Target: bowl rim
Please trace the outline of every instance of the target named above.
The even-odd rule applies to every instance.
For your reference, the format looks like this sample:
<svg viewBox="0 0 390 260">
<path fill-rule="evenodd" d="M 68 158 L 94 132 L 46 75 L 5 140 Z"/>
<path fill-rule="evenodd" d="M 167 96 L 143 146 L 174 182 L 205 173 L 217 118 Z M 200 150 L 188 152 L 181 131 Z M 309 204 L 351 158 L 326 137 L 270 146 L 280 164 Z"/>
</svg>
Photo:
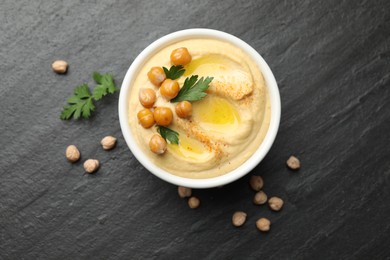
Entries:
<svg viewBox="0 0 390 260">
<path fill-rule="evenodd" d="M 158 39 L 145 48 L 134 60 L 127 71 L 121 86 L 118 105 L 119 119 L 122 133 L 129 148 L 136 159 L 150 172 L 161 179 L 175 185 L 193 188 L 210 188 L 225 185 L 234 181 L 246 175 L 260 163 L 269 151 L 276 137 L 280 123 L 281 109 L 280 95 L 277 83 L 273 74 L 268 65 L 259 53 L 251 46 L 242 40 L 228 33 L 212 29 L 198 28 L 177 31 L 166 35 Z M 213 38 L 228 42 L 240 48 L 251 57 L 258 66 L 263 75 L 270 98 L 271 106 L 271 113 L 270 124 L 266 135 L 263 141 L 254 153 L 241 165 L 235 169 L 225 174 L 215 177 L 203 179 L 198 179 L 186 178 L 174 175 L 160 168 L 151 162 L 138 145 L 131 133 L 131 129 L 128 120 L 128 98 L 131 87 L 131 83 L 135 80 L 137 73 L 141 68 L 147 59 L 163 48 L 175 42 L 191 38 Z"/>
</svg>

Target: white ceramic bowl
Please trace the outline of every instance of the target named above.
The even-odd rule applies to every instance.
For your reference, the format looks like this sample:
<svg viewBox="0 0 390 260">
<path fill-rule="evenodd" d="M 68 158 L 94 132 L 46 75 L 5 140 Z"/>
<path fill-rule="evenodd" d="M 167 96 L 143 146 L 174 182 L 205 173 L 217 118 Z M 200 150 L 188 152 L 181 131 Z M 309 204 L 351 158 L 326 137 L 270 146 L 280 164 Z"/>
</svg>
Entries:
<svg viewBox="0 0 390 260">
<path fill-rule="evenodd" d="M 119 99 L 119 117 L 122 133 L 132 153 L 145 168 L 158 177 L 170 183 L 180 186 L 195 188 L 208 188 L 215 187 L 227 184 L 236 180 L 250 172 L 253 168 L 261 162 L 271 147 L 275 139 L 279 126 L 281 111 L 280 97 L 278 87 L 276 81 L 272 72 L 267 64 L 258 52 L 242 40 L 230 34 L 215 30 L 209 29 L 188 29 L 169 34 L 157 40 L 144 49 L 133 62 L 127 72 L 121 87 Z M 197 179 L 185 178 L 174 175 L 160 168 L 151 162 L 147 156 L 141 150 L 133 136 L 128 121 L 128 104 L 130 89 L 137 75 L 147 60 L 160 50 L 169 45 L 179 41 L 186 40 L 192 38 L 209 38 L 221 40 L 232 44 L 239 47 L 251 57 L 252 57 L 259 67 L 265 79 L 271 103 L 271 118 L 269 128 L 265 138 L 259 147 L 251 157 L 240 166 L 232 171 L 218 177 L 203 179 Z"/>
</svg>

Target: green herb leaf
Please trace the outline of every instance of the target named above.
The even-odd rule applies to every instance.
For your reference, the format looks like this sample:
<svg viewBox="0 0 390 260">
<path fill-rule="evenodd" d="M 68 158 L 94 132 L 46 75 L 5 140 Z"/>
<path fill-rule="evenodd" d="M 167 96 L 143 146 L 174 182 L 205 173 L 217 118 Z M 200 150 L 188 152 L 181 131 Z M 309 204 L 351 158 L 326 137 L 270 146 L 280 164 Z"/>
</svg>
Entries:
<svg viewBox="0 0 390 260">
<path fill-rule="evenodd" d="M 93 71 L 93 79 L 94 79 L 96 83 L 101 84 L 102 80 L 102 75 L 99 73 L 95 71 L 94 73 Z"/>
<path fill-rule="evenodd" d="M 93 74 L 93 78 L 98 85 L 94 88 L 93 93 L 93 97 L 96 101 L 100 100 L 104 96 L 108 94 L 108 93 L 112 94 L 120 90 L 115 86 L 115 84 L 113 78 L 111 74 L 99 74 L 98 72 L 94 72 Z"/>
<path fill-rule="evenodd" d="M 169 128 L 162 126 L 157 126 L 157 129 L 161 136 L 167 141 L 171 144 L 179 144 L 179 133 L 175 132 L 177 131 L 172 130 Z"/>
<path fill-rule="evenodd" d="M 95 107 L 93 103 L 92 96 L 89 89 L 87 84 L 83 84 L 75 88 L 74 95 L 67 99 L 68 104 L 64 106 L 63 110 L 61 113 L 60 118 L 63 120 L 67 120 L 71 118 L 78 119 L 81 117 L 88 119 L 90 116 L 92 111 L 94 111 Z"/>
<path fill-rule="evenodd" d="M 178 102 L 186 100 L 189 101 L 195 101 L 203 99 L 208 94 L 204 91 L 208 89 L 209 85 L 213 79 L 213 77 L 206 77 L 205 80 L 202 76 L 197 82 L 198 76 L 194 75 L 189 78 L 186 78 L 186 79 L 183 86 L 180 90 L 178 94 L 175 98 L 170 101 L 173 102 Z"/>
<path fill-rule="evenodd" d="M 167 78 L 174 80 L 179 78 L 184 74 L 185 70 L 182 65 L 177 65 L 179 66 L 171 66 L 171 68 L 169 70 L 165 67 L 163 67 L 163 69 Z"/>
</svg>

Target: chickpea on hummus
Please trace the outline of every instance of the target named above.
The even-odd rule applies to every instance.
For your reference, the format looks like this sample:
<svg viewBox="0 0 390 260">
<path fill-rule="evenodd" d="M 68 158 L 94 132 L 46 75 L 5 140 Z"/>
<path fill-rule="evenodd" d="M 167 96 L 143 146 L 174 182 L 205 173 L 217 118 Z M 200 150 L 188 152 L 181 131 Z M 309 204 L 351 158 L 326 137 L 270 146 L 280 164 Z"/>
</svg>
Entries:
<svg viewBox="0 0 390 260">
<path fill-rule="evenodd" d="M 210 178 L 222 175 L 240 166 L 256 151 L 264 139 L 269 128 L 271 109 L 267 88 L 261 72 L 252 58 L 236 46 L 219 40 L 209 39 L 192 39 L 178 42 L 162 49 L 153 55 L 144 65 L 133 82 L 128 103 L 128 115 L 132 133 L 141 148 L 154 164 L 175 175 L 188 178 Z M 203 99 L 196 101 L 187 100 L 176 102 L 175 98 L 187 79 L 194 75 L 211 80 L 206 91 L 207 95 Z M 162 134 L 155 125 L 168 128 L 178 133 L 178 144 L 172 143 L 156 136 Z M 163 67 L 169 68 L 173 65 L 185 67 L 184 74 L 175 80 L 168 78 L 164 72 Z"/>
</svg>

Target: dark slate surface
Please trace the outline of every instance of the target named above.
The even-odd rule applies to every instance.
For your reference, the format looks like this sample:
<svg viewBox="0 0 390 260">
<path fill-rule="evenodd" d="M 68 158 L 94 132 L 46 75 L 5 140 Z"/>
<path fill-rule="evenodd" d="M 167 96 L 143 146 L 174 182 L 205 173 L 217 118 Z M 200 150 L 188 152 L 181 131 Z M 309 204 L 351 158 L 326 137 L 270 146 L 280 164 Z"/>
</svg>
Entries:
<svg viewBox="0 0 390 260">
<path fill-rule="evenodd" d="M 371 1 L 226 1 L 215 3 L 204 1 L 97 1 L 7 1 L 0 1 L 0 111 L 0 259 L 277 259 L 390 259 L 390 83 L 390 4 L 389 0 Z M 154 40 L 170 32 L 193 27 L 215 28 L 235 35 L 246 41 L 262 54 L 274 72 L 281 90 L 282 116 L 280 131 L 274 145 L 265 159 L 252 173 L 265 177 L 265 193 L 282 197 L 285 201 L 285 208 L 279 213 L 271 212 L 266 206 L 256 207 L 251 202 L 253 193 L 247 185 L 249 175 L 225 188 L 193 191 L 201 200 L 201 208 L 192 211 L 177 195 L 175 187 L 154 177 L 137 162 L 126 145 L 120 130 L 117 112 L 118 93 L 99 103 L 94 117 L 88 121 L 60 121 L 59 116 L 62 105 L 75 86 L 84 82 L 92 84 L 91 71 L 112 72 L 119 86 L 135 56 Z M 71 165 L 64 157 L 65 147 L 73 143 L 81 149 L 83 159 L 96 158 L 103 164 L 95 175 L 83 175 L 82 162 Z M 66 59 L 71 66 L 66 76 L 53 74 L 50 66 L 55 59 Z M 248 212 L 248 221 L 243 228 L 232 228 L 231 217 L 236 209 Z M 118 136 L 118 146 L 110 152 L 103 151 L 98 142 L 107 134 Z M 299 172 L 290 172 L 284 165 L 290 154 L 295 154 L 301 159 L 303 167 Z M 257 232 L 254 222 L 260 217 L 268 217 L 272 222 L 272 229 L 267 235 Z"/>
</svg>

